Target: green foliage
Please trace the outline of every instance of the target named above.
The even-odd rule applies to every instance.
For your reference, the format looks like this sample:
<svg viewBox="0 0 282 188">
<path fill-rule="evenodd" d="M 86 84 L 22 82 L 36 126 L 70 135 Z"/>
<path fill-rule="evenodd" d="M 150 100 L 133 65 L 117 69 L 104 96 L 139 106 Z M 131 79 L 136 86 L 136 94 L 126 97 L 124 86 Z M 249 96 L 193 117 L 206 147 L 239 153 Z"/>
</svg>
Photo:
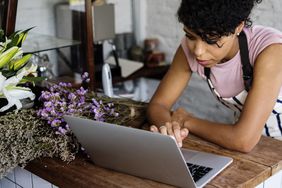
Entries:
<svg viewBox="0 0 282 188">
<path fill-rule="evenodd" d="M 8 37 L 8 39 L 12 40 L 11 41 L 8 45 L 7 48 L 9 49 L 11 47 L 16 46 L 21 47 L 23 42 L 24 42 L 26 38 L 29 31 L 35 27 L 30 27 L 32 28 L 29 28 L 25 30 L 19 30 L 15 32 Z"/>
<path fill-rule="evenodd" d="M 0 30 L 0 71 L 8 74 L 6 75 L 3 74 L 7 79 L 9 75 L 16 75 L 11 73 L 11 72 L 15 72 L 21 68 L 22 68 L 28 63 L 30 58 L 31 58 L 32 54 L 27 54 L 23 56 L 23 52 L 21 48 L 22 45 L 26 38 L 28 33 L 33 27 L 25 30 L 19 30 L 10 35 L 9 37 L 5 36 L 3 30 Z"/>
<path fill-rule="evenodd" d="M 0 42 L 4 42 L 5 41 L 5 37 L 4 32 L 1 28 L 0 31 Z"/>
</svg>

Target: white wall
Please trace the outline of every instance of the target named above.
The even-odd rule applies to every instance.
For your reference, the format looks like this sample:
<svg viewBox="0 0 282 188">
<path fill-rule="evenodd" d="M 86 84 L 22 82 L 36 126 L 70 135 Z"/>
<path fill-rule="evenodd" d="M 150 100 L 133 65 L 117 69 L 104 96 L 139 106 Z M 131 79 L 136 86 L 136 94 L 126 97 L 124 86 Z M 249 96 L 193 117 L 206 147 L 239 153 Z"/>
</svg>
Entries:
<svg viewBox="0 0 282 188">
<path fill-rule="evenodd" d="M 132 13 L 131 9 L 132 5 L 131 0 L 107 0 L 107 3 L 111 3 L 115 4 L 115 14 L 116 18 L 115 19 L 115 29 L 116 33 L 119 33 L 132 32 L 132 27 L 133 29 L 132 22 Z"/>
<path fill-rule="evenodd" d="M 55 22 L 54 6 L 58 3 L 62 2 L 66 2 L 68 0 L 18 0 L 18 4 L 16 22 L 16 30 L 20 30 L 25 29 L 32 27 L 36 27 L 29 31 L 33 33 L 38 33 L 47 35 L 54 36 L 56 35 Z M 57 75 L 57 57 L 55 51 L 46 51 L 48 52 L 43 52 L 43 53 L 48 55 L 51 63 L 49 67 L 50 67 L 55 75 Z"/>
<path fill-rule="evenodd" d="M 35 26 L 35 28 L 31 31 L 33 32 L 51 35 L 55 35 L 55 22 L 54 5 L 60 2 L 64 2 L 68 0 L 18 0 L 18 7 L 16 23 L 16 29 L 23 29 Z"/>
<path fill-rule="evenodd" d="M 167 61 L 171 61 L 174 53 L 179 44 L 183 32 L 181 26 L 177 20 L 176 13 L 180 0 L 157 0 L 151 1 L 147 0 L 147 13 L 144 13 L 147 15 L 146 34 L 147 38 L 155 37 L 159 39 L 160 43 L 160 50 L 165 52 Z"/>
<path fill-rule="evenodd" d="M 280 0 L 263 0 L 262 3 L 257 6 L 254 10 L 252 16 L 253 19 L 255 24 L 258 24 L 267 26 L 274 27 L 279 30 L 282 31 L 282 24 L 281 20 L 282 10 L 282 1 Z"/>
<path fill-rule="evenodd" d="M 37 27 L 33 29 L 33 32 L 52 35 L 55 35 L 55 20 L 54 7 L 57 3 L 64 2 L 68 2 L 68 0 L 18 0 L 18 7 L 16 25 L 16 29 L 22 29 L 35 26 Z M 108 3 L 115 3 L 116 22 L 115 27 L 116 25 L 116 33 L 131 32 L 132 30 L 132 25 L 131 0 L 107 0 Z"/>
</svg>

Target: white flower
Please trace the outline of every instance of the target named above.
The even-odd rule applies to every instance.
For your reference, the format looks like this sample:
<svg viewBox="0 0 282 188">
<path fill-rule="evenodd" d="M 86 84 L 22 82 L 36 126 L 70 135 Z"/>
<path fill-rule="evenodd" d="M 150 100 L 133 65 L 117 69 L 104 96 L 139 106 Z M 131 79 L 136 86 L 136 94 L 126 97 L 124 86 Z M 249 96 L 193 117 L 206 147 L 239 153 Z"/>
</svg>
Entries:
<svg viewBox="0 0 282 188">
<path fill-rule="evenodd" d="M 31 62 L 28 62 L 23 68 L 18 71 L 16 77 L 17 75 L 17 78 L 21 80 L 23 77 L 24 76 L 30 75 L 31 74 L 35 76 L 37 76 L 37 71 L 36 73 L 37 67 L 37 65 Z"/>
<path fill-rule="evenodd" d="M 8 39 L 7 36 L 5 42 L 0 42 L 0 52 L 3 52 L 6 48 L 9 42 L 10 44 L 11 40 L 12 39 Z"/>
<path fill-rule="evenodd" d="M 8 104 L 0 109 L 0 113 L 1 112 L 5 111 L 10 108 L 14 105 L 16 105 L 17 110 L 22 108 L 22 104 L 20 100 L 25 98 L 29 98 L 34 101 L 35 95 L 30 89 L 30 88 L 16 86 L 21 81 L 23 77 L 36 72 L 37 67 L 36 65 L 32 63 L 28 63 L 27 65 L 18 71 L 16 75 L 11 77 L 7 79 L 6 77 L 2 75 L 2 72 L 0 72 L 0 97 L 2 98 L 6 98 L 8 102 Z"/>
</svg>

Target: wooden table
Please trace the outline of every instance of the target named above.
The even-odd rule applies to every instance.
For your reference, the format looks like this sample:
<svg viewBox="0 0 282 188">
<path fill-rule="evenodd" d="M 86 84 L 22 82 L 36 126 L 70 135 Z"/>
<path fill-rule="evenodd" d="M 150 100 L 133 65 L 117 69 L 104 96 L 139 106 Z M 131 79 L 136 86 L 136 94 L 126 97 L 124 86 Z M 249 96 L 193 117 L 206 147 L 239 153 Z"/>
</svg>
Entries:
<svg viewBox="0 0 282 188">
<path fill-rule="evenodd" d="M 208 188 L 222 187 L 254 187 L 282 169 L 282 142 L 274 139 L 268 138 L 263 136 L 252 152 L 245 154 L 228 150 L 199 138 L 190 134 L 188 138 L 184 141 L 183 147 L 186 148 L 214 153 L 232 157 L 234 159 L 233 163 L 229 166 L 209 183 L 205 186 Z M 83 187 L 103 187 L 110 188 L 129 187 L 156 188 L 160 187 L 164 188 L 172 186 L 133 176 L 98 167 L 93 164 L 85 157 L 78 155 L 74 161 L 68 164 L 58 159 L 45 158 L 43 159 L 38 159 L 30 163 L 26 168 L 27 170 L 60 187 L 74 188 Z"/>
</svg>

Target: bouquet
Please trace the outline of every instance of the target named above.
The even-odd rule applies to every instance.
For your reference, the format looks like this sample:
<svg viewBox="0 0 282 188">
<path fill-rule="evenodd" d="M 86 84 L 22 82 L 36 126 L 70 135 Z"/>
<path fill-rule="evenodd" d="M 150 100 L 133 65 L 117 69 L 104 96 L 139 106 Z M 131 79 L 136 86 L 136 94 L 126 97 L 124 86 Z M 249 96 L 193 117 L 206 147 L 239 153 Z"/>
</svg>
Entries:
<svg viewBox="0 0 282 188">
<path fill-rule="evenodd" d="M 30 29 L 17 31 L 8 37 L 5 36 L 3 30 L 0 30 L 0 98 L 5 99 L 6 104 L 0 106 L 0 112 L 4 112 L 15 105 L 17 110 L 22 108 L 22 100 L 28 98 L 33 101 L 36 97 L 29 87 L 24 86 L 28 83 L 33 83 L 38 80 L 36 71 L 38 66 L 28 60 L 32 57 L 32 54 L 24 54 L 21 48 L 22 44 L 26 38 L 28 32 L 31 28 Z"/>
</svg>

